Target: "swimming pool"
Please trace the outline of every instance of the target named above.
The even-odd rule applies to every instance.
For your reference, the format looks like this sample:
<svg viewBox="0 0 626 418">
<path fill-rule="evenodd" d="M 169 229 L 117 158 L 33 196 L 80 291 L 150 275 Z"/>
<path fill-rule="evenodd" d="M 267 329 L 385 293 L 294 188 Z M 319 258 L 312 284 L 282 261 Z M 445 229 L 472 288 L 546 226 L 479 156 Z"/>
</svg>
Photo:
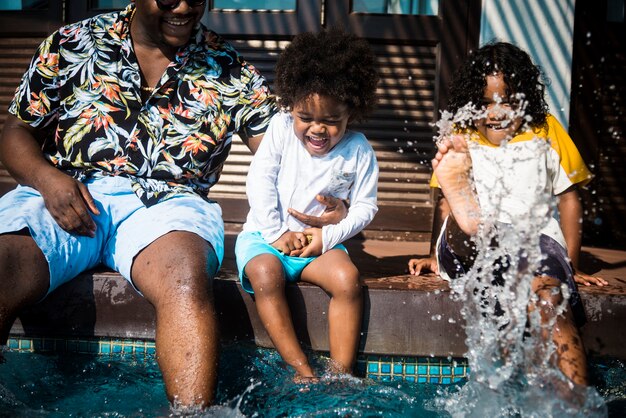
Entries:
<svg viewBox="0 0 626 418">
<path fill-rule="evenodd" d="M 262 417 L 296 416 L 311 417 L 353 416 L 412 417 L 441 417 L 450 415 L 438 409 L 437 399 L 452 397 L 464 384 L 464 378 L 451 384 L 418 383 L 395 377 L 323 379 L 321 383 L 304 387 L 291 383 L 292 372 L 281 366 L 282 362 L 275 350 L 263 349 L 246 342 L 227 344 L 222 352 L 216 406 L 202 416 L 236 417 Z M 132 417 L 166 416 L 170 413 L 158 367 L 149 346 L 146 352 L 125 353 L 94 354 L 21 352 L 15 349 L 4 353 L 7 363 L 0 365 L 0 416 L 23 417 L 99 416 Z M 595 360 L 591 362 L 593 383 L 608 404 L 610 417 L 626 416 L 626 366 L 620 360 Z M 320 370 L 327 358 L 315 354 L 314 362 Z M 361 359 L 359 366 L 360 374 L 366 374 L 369 363 Z"/>
</svg>

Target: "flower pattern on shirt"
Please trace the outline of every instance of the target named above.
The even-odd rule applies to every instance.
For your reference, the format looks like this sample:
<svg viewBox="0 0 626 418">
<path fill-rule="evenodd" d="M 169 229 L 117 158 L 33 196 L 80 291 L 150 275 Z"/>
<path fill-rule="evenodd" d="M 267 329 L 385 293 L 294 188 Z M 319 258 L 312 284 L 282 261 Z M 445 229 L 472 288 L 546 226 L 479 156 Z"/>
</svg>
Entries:
<svg viewBox="0 0 626 418">
<path fill-rule="evenodd" d="M 231 146 L 233 133 L 249 138 L 263 133 L 276 109 L 266 81 L 254 67 L 246 62 L 232 47 L 213 32 L 199 24 L 187 46 L 180 49 L 165 71 L 151 96 L 144 102 L 141 98 L 141 76 L 130 36 L 130 18 L 135 7 L 132 3 L 124 11 L 104 14 L 61 28 L 41 44 L 21 82 L 9 109 L 10 113 L 32 126 L 46 131 L 48 135 L 43 147 L 45 157 L 58 168 L 81 180 L 97 174 L 129 176 L 137 196 L 148 206 L 181 193 L 197 193 L 206 198 L 211 186 L 216 183 Z"/>
</svg>

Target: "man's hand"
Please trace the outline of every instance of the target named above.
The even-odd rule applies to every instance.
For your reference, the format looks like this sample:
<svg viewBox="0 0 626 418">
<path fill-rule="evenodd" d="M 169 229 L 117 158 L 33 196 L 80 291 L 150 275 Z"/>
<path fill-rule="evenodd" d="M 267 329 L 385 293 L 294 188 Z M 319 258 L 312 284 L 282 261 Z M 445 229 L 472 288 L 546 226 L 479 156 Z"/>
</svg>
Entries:
<svg viewBox="0 0 626 418">
<path fill-rule="evenodd" d="M 49 177 L 37 187 L 43 198 L 46 206 L 51 215 L 60 227 L 69 233 L 91 237 L 95 236 L 96 225 L 89 212 L 99 216 L 100 213 L 88 189 L 84 184 L 61 172 L 57 171 L 53 176 Z"/>
<path fill-rule="evenodd" d="M 299 221 L 313 228 L 320 228 L 327 225 L 337 224 L 346 217 L 348 210 L 347 203 L 340 199 L 334 197 L 328 196 L 317 195 L 316 198 L 319 202 L 326 206 L 324 213 L 320 217 L 303 214 L 291 208 L 288 209 L 288 213 Z"/>
<path fill-rule="evenodd" d="M 308 243 L 307 238 L 305 233 L 301 232 L 297 232 L 287 231 L 277 240 L 270 245 L 285 255 L 294 256 L 298 256 L 302 252 L 303 248 L 307 246 Z"/>
<path fill-rule="evenodd" d="M 411 275 L 420 275 L 421 271 L 432 272 L 438 275 L 438 267 L 436 259 L 433 257 L 427 257 L 429 258 L 410 259 L 408 263 L 409 271 Z"/>
</svg>

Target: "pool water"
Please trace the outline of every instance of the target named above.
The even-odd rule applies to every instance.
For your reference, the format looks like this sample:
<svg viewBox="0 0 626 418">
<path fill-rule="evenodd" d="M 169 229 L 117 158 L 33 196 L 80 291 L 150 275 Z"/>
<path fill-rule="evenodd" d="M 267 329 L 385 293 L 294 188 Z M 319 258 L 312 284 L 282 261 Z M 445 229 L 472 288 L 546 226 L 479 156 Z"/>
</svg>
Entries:
<svg viewBox="0 0 626 418">
<path fill-rule="evenodd" d="M 381 382 L 362 378 L 322 379 L 321 383 L 303 387 L 291 383 L 292 372 L 283 367 L 277 352 L 242 343 L 225 347 L 221 358 L 216 406 L 201 416 L 216 417 L 275 417 L 290 416 L 313 417 L 445 417 L 447 413 L 435 410 L 436 399 L 453 396 L 463 384 L 447 385 L 401 382 Z M 0 364 L 0 417 L 65 417 L 70 416 L 143 417 L 166 416 L 171 414 L 165 395 L 160 373 L 153 358 L 139 359 L 124 355 L 50 354 L 5 352 L 6 364 Z M 591 368 L 594 384 L 609 406 L 609 417 L 626 416 L 626 367 L 623 362 L 615 360 L 592 361 Z M 323 369 L 326 359 L 316 355 L 313 362 L 318 369 Z"/>
</svg>

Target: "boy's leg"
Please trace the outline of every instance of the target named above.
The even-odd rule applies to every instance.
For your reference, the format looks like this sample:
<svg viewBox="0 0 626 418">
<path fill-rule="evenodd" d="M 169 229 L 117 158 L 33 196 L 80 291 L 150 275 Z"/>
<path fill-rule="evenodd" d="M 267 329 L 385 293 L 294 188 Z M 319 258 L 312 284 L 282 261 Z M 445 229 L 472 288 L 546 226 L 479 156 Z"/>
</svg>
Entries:
<svg viewBox="0 0 626 418">
<path fill-rule="evenodd" d="M 455 221 L 462 233 L 462 237 L 451 236 L 452 240 L 466 241 L 465 237 L 476 234 L 480 221 L 480 209 L 477 197 L 472 185 L 470 173 L 472 164 L 467 142 L 463 135 L 453 135 L 438 144 L 438 151 L 432 162 L 434 172 L 451 211 L 451 216 Z M 454 246 L 454 242 L 449 243 Z"/>
<path fill-rule="evenodd" d="M 49 271 L 48 264 L 43 254 L 27 231 L 19 234 L 0 234 L 0 345 L 6 344 L 11 327 L 20 310 L 41 300 L 46 294 L 49 287 Z"/>
<path fill-rule="evenodd" d="M 557 316 L 551 333 L 553 341 L 556 346 L 557 366 L 573 382 L 580 385 L 588 385 L 588 380 L 586 356 L 583 344 L 568 303 L 566 311 L 562 314 Z M 555 318 L 556 312 L 556 307 L 564 301 L 560 290 L 561 282 L 556 279 L 544 276 L 540 276 L 535 278 L 532 284 L 532 289 L 538 296 L 538 307 L 543 324 Z M 528 308 L 532 310 L 533 306 Z"/>
<path fill-rule="evenodd" d="M 322 255 L 308 265 L 302 272 L 301 280 L 317 285 L 331 295 L 328 318 L 329 322 L 329 332 L 330 354 L 338 373 L 351 373 L 356 359 L 360 335 L 363 305 L 362 286 L 358 270 L 352 262 L 346 252 L 340 249 L 333 249 Z"/>
<path fill-rule="evenodd" d="M 257 309 L 266 330 L 274 346 L 280 354 L 284 361 L 295 369 L 297 377 L 309 378 L 315 375 L 301 346 L 296 335 L 285 293 L 285 281 L 282 263 L 277 257 L 271 254 L 261 254 L 251 259 L 245 266 L 245 274 L 248 278 L 254 291 Z"/>
</svg>

